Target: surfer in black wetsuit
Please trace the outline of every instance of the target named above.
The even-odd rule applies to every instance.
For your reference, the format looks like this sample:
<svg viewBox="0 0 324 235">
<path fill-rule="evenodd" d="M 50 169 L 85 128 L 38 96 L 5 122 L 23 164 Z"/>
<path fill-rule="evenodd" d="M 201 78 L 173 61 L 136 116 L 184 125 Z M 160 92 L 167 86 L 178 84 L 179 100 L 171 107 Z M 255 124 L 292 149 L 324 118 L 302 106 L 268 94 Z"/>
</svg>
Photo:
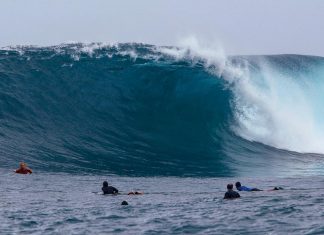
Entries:
<svg viewBox="0 0 324 235">
<path fill-rule="evenodd" d="M 233 190 L 233 184 L 228 184 L 227 187 L 228 191 L 226 193 L 225 192 L 224 199 L 233 199 L 241 197 L 239 196 L 241 195 L 237 192 Z"/>
<path fill-rule="evenodd" d="M 275 187 L 272 189 L 266 191 L 272 191 L 283 190 L 285 188 L 279 187 Z"/>
<path fill-rule="evenodd" d="M 116 189 L 116 188 L 112 186 L 108 186 L 108 182 L 106 181 L 103 182 L 103 186 L 102 188 L 103 194 L 116 194 L 118 193 L 118 189 Z"/>
</svg>

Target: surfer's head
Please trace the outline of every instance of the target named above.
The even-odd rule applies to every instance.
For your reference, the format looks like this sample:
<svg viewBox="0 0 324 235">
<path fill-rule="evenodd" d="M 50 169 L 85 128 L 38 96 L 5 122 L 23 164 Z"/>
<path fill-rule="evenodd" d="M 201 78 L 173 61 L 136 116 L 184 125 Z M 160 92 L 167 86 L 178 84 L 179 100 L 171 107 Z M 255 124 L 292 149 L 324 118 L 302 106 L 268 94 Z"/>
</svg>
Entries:
<svg viewBox="0 0 324 235">
<path fill-rule="evenodd" d="M 26 163 L 22 162 L 19 163 L 21 164 L 19 164 L 21 168 L 22 168 L 26 167 Z"/>
<path fill-rule="evenodd" d="M 235 184 L 236 188 L 240 188 L 241 187 L 241 183 L 240 182 L 236 182 Z"/>
<path fill-rule="evenodd" d="M 103 187 L 108 187 L 108 182 L 106 181 L 103 182 Z"/>
<path fill-rule="evenodd" d="M 121 205 L 128 205 L 128 202 L 126 201 L 122 201 Z"/>
<path fill-rule="evenodd" d="M 227 187 L 228 190 L 232 190 L 233 188 L 233 184 L 228 184 Z"/>
</svg>

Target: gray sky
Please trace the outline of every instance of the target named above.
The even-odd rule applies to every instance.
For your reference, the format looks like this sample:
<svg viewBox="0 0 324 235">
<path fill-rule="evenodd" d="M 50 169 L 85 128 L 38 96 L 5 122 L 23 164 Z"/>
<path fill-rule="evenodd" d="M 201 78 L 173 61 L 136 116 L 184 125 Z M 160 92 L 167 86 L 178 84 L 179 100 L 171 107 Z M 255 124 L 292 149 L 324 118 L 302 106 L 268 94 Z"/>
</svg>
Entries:
<svg viewBox="0 0 324 235">
<path fill-rule="evenodd" d="M 52 45 L 70 41 L 87 42 L 141 42 L 162 45 L 176 45 L 183 38 L 190 36 L 195 36 L 205 41 L 221 43 L 226 53 L 231 54 L 270 54 L 289 53 L 319 55 L 324 56 L 324 0 L 195 0 L 118 0 L 112 1 L 106 0 L 0 0 L 0 46 L 28 44 L 39 45 Z"/>
</svg>

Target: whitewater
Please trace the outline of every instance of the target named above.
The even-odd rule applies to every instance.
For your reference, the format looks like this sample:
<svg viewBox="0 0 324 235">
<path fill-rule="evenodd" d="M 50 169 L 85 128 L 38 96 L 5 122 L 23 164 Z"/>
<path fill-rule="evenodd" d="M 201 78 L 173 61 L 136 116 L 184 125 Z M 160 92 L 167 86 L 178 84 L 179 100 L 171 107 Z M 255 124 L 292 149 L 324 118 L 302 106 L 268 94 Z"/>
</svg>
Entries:
<svg viewBox="0 0 324 235">
<path fill-rule="evenodd" d="M 73 43 L 47 47 L 31 46 L 6 47 L 0 49 L 0 234 L 187 234 L 323 234 L 324 177 L 324 121 L 324 57 L 302 55 L 226 55 L 221 48 L 202 45 L 194 40 L 188 40 L 178 47 L 130 43 L 105 44 L 101 43 Z M 223 200 L 227 184 L 241 181 L 243 185 L 265 189 L 261 192 L 241 192 L 240 200 L 230 201 Z M 106 180 L 121 191 L 121 196 L 101 196 L 101 185 Z M 33 171 L 32 175 L 17 175 L 12 172 L 24 160 Z M 127 196 L 127 191 L 145 191 L 143 196 Z M 266 191 L 277 186 L 285 189 L 278 191 Z M 128 206 L 121 206 L 123 199 L 129 202 Z"/>
</svg>

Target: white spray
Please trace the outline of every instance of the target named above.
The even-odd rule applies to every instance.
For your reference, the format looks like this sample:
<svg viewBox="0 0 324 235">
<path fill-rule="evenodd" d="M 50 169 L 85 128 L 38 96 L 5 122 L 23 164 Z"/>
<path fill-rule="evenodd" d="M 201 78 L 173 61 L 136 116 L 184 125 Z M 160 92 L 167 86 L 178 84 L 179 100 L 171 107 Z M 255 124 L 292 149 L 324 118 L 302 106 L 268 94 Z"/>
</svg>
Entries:
<svg viewBox="0 0 324 235">
<path fill-rule="evenodd" d="M 194 37 L 190 37 L 179 44 L 181 48 L 161 48 L 160 51 L 177 59 L 191 59 L 194 63 L 198 60 L 203 60 L 208 71 L 213 72 L 217 77 L 221 77 L 227 81 L 234 95 L 233 105 L 235 121 L 232 126 L 233 131 L 238 135 L 250 141 L 260 142 L 277 148 L 300 152 L 324 153 L 324 128 L 316 114 L 324 112 L 324 101 L 319 100 L 321 97 L 312 94 L 323 94 L 324 90 L 320 91 L 319 89 L 324 89 L 324 77 L 316 79 L 321 85 L 320 86 L 314 85 L 314 80 L 300 77 L 296 78 L 291 75 L 278 71 L 268 63 L 266 57 L 259 57 L 258 66 L 260 71 L 251 71 L 248 59 L 242 59 L 242 63 L 233 65 L 226 57 L 224 51 L 221 47 L 202 43 Z M 323 105 L 318 105 L 319 101 Z M 318 110 L 321 106 L 322 111 Z"/>
</svg>

